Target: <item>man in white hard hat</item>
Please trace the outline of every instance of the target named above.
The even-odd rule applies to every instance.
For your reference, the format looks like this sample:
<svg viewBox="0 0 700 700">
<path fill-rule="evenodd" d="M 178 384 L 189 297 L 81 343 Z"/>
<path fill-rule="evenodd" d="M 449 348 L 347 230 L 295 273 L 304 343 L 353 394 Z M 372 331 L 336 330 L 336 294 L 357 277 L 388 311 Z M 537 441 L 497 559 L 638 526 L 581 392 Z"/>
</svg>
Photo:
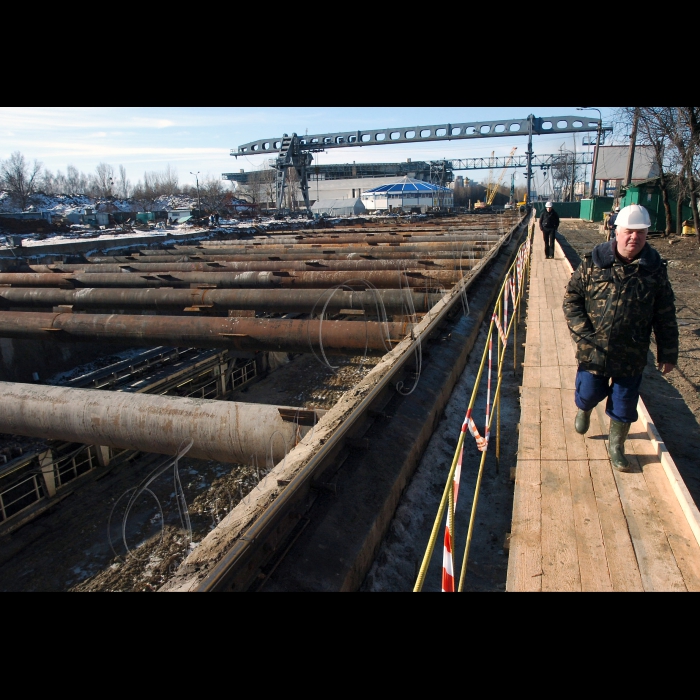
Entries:
<svg viewBox="0 0 700 700">
<path fill-rule="evenodd" d="M 667 273 L 667 264 L 646 240 L 651 221 L 647 210 L 640 205 L 632 204 L 621 209 L 617 216 L 615 238 L 598 245 L 584 258 L 567 285 L 563 306 L 569 328 L 577 347 L 576 356 L 578 367 L 575 388 L 575 402 L 579 410 L 575 419 L 575 430 L 584 435 L 589 428 L 591 410 L 606 397 L 606 413 L 610 418 L 609 441 L 608 449 L 613 467 L 620 471 L 631 471 L 624 453 L 624 445 L 630 426 L 638 417 L 636 406 L 653 330 L 656 342 L 658 368 L 664 375 L 674 369 L 678 358 L 678 331 L 673 291 Z"/>
<path fill-rule="evenodd" d="M 545 250 L 545 259 L 554 259 L 554 244 L 556 232 L 560 223 L 558 213 L 553 209 L 553 205 L 551 201 L 547 201 L 545 205 L 545 210 L 539 218 L 539 227 L 543 234 Z"/>
</svg>

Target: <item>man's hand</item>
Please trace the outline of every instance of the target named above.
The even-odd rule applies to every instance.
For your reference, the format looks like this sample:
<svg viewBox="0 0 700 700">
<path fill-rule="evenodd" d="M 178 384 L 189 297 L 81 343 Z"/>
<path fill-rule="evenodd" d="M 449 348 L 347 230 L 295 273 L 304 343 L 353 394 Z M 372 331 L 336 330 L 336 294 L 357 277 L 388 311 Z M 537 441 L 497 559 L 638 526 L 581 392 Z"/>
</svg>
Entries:
<svg viewBox="0 0 700 700">
<path fill-rule="evenodd" d="M 671 363 L 658 363 L 658 368 L 664 375 L 672 371 L 676 366 L 675 364 Z"/>
</svg>

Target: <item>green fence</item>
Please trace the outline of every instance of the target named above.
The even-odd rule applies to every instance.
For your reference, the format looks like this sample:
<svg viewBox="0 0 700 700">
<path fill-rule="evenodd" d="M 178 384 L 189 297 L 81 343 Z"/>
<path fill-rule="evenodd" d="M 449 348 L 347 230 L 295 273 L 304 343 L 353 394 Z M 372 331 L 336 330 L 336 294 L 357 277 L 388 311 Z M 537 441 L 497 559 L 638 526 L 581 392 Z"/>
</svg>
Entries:
<svg viewBox="0 0 700 700">
<path fill-rule="evenodd" d="M 553 202 L 553 208 L 558 214 L 560 218 L 580 218 L 581 207 L 580 202 Z M 535 202 L 533 205 L 536 216 L 539 218 L 545 209 L 545 202 Z"/>
<path fill-rule="evenodd" d="M 604 221 L 604 215 L 612 210 L 614 202 L 614 198 L 610 197 L 598 197 L 591 199 L 582 199 L 580 203 L 580 219 L 591 222 L 600 222 Z"/>
</svg>

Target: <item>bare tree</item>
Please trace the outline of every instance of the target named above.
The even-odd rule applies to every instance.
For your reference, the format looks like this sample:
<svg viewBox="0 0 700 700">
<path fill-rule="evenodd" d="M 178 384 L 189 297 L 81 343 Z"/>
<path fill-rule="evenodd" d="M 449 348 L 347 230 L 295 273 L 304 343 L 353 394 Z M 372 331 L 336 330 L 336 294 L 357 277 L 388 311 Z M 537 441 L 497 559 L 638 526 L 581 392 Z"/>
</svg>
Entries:
<svg viewBox="0 0 700 700">
<path fill-rule="evenodd" d="M 275 198 L 275 172 L 268 165 L 261 170 L 256 170 L 249 174 L 247 183 L 236 190 L 236 194 L 253 204 L 264 205 L 265 207 L 274 206 Z"/>
<path fill-rule="evenodd" d="M 0 165 L 0 175 L 4 187 L 8 192 L 13 201 L 23 210 L 27 207 L 30 199 L 36 190 L 43 164 L 36 160 L 30 166 L 21 152 L 17 151 L 12 154 L 9 159 Z"/>
<path fill-rule="evenodd" d="M 96 167 L 94 178 L 94 190 L 97 197 L 108 198 L 113 196 L 114 178 L 114 171 L 112 166 L 101 161 Z"/>
<path fill-rule="evenodd" d="M 127 177 L 125 168 L 123 165 L 119 165 L 119 174 L 117 182 L 117 195 L 120 199 L 125 200 L 129 198 L 131 193 L 131 184 Z"/>
<path fill-rule="evenodd" d="M 176 170 L 168 163 L 164 171 L 155 174 L 156 176 L 157 185 L 160 195 L 165 195 L 172 196 L 179 193 L 179 177 Z"/>
<path fill-rule="evenodd" d="M 58 175 L 60 175 L 60 170 L 56 176 L 49 170 L 44 170 L 42 175 L 39 180 L 38 189 L 48 195 L 52 195 L 59 194 L 60 192 L 57 186 L 58 182 Z"/>
<path fill-rule="evenodd" d="M 76 167 L 72 165 L 68 165 L 67 168 L 65 182 L 65 194 L 84 194 L 88 189 L 88 178 L 84 174 L 80 173 Z"/>
<path fill-rule="evenodd" d="M 208 173 L 202 182 L 200 182 L 200 194 L 203 208 L 208 211 L 215 212 L 222 209 L 227 192 L 221 179 L 212 176 Z"/>
</svg>

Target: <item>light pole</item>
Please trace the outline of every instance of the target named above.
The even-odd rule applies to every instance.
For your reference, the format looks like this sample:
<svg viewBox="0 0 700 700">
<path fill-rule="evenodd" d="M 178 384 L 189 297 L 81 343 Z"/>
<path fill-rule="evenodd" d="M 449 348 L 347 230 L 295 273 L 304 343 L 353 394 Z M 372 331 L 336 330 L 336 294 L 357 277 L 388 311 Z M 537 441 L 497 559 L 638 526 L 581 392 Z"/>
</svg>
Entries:
<svg viewBox="0 0 700 700">
<path fill-rule="evenodd" d="M 201 210 L 201 206 L 199 189 L 198 180 L 198 175 L 200 174 L 200 170 L 195 173 L 190 171 L 190 175 L 191 174 L 195 175 L 196 179 L 197 194 L 198 200 L 198 214 L 200 218 L 202 213 Z"/>
<path fill-rule="evenodd" d="M 602 116 L 601 112 L 598 108 L 588 107 L 577 107 L 577 110 L 596 110 L 599 114 L 599 122 L 597 130 L 596 144 L 593 161 L 591 175 L 591 180 L 589 196 L 593 199 L 595 186 L 595 177 L 602 130 Z"/>
</svg>

